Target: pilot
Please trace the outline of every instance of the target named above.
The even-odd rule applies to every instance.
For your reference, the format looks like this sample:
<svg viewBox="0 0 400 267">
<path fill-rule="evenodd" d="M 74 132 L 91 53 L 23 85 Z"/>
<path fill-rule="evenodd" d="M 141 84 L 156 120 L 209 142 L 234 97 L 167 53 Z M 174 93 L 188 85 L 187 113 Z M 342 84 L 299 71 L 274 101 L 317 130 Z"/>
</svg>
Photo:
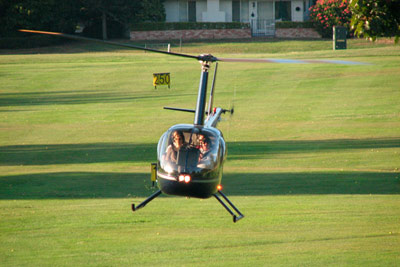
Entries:
<svg viewBox="0 0 400 267">
<path fill-rule="evenodd" d="M 172 138 L 172 144 L 170 144 L 167 148 L 166 152 L 165 157 L 166 160 L 175 162 L 176 164 L 177 159 L 177 155 L 179 150 L 184 146 L 184 136 L 182 132 L 178 131 L 174 131 L 171 136 Z"/>
</svg>

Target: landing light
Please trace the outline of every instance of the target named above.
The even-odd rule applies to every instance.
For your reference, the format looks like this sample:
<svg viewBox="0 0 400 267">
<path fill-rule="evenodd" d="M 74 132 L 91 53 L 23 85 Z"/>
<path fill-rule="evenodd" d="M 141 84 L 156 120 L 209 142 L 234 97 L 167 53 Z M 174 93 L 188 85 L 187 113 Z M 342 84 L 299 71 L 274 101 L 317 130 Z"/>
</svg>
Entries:
<svg viewBox="0 0 400 267">
<path fill-rule="evenodd" d="M 222 185 L 217 185 L 217 189 L 218 191 L 222 190 Z"/>
<path fill-rule="evenodd" d="M 185 181 L 185 183 L 189 183 L 191 181 L 191 177 L 189 175 L 185 175 L 184 179 Z"/>
<path fill-rule="evenodd" d="M 181 174 L 178 178 L 179 182 L 183 182 L 188 183 L 192 180 L 191 179 L 190 175 L 186 175 Z"/>
</svg>

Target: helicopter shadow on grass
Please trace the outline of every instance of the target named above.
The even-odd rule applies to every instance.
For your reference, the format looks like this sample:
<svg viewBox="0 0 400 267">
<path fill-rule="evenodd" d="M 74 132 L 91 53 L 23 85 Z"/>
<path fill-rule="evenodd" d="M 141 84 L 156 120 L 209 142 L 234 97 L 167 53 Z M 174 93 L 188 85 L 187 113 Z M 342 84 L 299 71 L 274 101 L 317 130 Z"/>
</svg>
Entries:
<svg viewBox="0 0 400 267">
<path fill-rule="evenodd" d="M 142 100 L 146 99 L 153 100 L 156 98 L 174 99 L 175 95 L 174 93 L 166 95 L 156 95 L 152 94 L 144 95 L 138 95 L 137 93 L 131 92 L 118 93 L 111 90 L 104 90 L 102 91 L 62 91 L 19 93 L 0 93 L 0 107 L 25 106 L 57 105 L 71 105 L 97 103 L 106 103 L 131 102 L 137 100 Z M 196 94 L 182 94 L 185 96 L 192 96 Z"/>
</svg>

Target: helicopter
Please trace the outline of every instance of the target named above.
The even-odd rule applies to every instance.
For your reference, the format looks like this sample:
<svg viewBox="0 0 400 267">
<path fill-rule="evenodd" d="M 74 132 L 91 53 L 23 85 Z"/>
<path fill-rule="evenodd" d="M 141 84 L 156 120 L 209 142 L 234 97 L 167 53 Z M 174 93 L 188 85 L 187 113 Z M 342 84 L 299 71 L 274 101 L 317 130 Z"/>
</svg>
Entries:
<svg viewBox="0 0 400 267">
<path fill-rule="evenodd" d="M 234 109 L 224 109 L 220 107 L 213 107 L 218 62 L 236 62 L 301 64 L 318 63 L 359 65 L 364 63 L 350 61 L 330 60 L 261 59 L 225 58 L 216 57 L 210 54 L 202 54 L 197 56 L 180 53 L 163 51 L 134 45 L 90 38 L 75 35 L 53 32 L 20 29 L 21 32 L 52 35 L 67 38 L 95 42 L 147 51 L 197 60 L 201 64 L 201 69 L 197 100 L 195 109 L 187 109 L 172 107 L 163 107 L 168 110 L 194 113 L 194 120 L 192 124 L 178 124 L 171 127 L 160 137 L 157 147 L 157 163 L 152 164 L 151 180 L 158 185 L 158 190 L 138 205 L 132 204 L 131 207 L 134 212 L 144 207 L 150 202 L 163 193 L 169 195 L 206 199 L 214 196 L 232 217 L 234 223 L 244 218 L 244 214 L 236 207 L 222 191 L 221 183 L 224 163 L 227 156 L 227 148 L 222 132 L 216 127 L 222 115 L 226 113 L 234 114 Z M 214 74 L 207 105 L 207 95 L 210 66 L 215 62 Z"/>
</svg>

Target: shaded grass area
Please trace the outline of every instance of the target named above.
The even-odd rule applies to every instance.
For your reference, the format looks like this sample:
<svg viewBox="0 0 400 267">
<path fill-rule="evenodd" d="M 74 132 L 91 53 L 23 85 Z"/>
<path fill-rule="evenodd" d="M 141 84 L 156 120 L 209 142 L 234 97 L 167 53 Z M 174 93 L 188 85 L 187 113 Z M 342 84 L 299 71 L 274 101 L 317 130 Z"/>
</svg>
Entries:
<svg viewBox="0 0 400 267">
<path fill-rule="evenodd" d="M 39 105 L 71 105 L 97 103 L 128 102 L 137 100 L 141 100 L 162 98 L 167 99 L 173 96 L 160 96 L 150 95 L 146 96 L 144 95 L 138 96 L 133 93 L 118 93 L 110 91 L 100 91 L 96 92 L 80 91 L 55 91 L 53 92 L 40 92 L 18 93 L 0 93 L 0 107 L 36 106 Z"/>
<path fill-rule="evenodd" d="M 71 144 L 49 145 L 37 145 L 15 146 L 9 146 L 1 147 L 0 158 L 1 165 L 38 165 L 61 164 L 81 164 L 90 163 L 113 162 L 150 162 L 155 159 L 157 146 L 152 144 L 99 143 L 95 144 Z"/>
<path fill-rule="evenodd" d="M 243 156 L 249 155 L 253 158 L 257 158 L 257 155 L 264 154 L 272 154 L 293 153 L 310 152 L 339 151 L 357 149 L 368 149 L 391 148 L 400 148 L 400 138 L 384 138 L 350 139 L 342 139 L 320 140 L 282 140 L 264 141 L 234 142 L 228 143 L 229 149 L 229 159 L 239 159 Z"/>
<path fill-rule="evenodd" d="M 89 143 L 87 144 L 53 144 L 0 146 L 0 166 L 25 165 L 76 164 L 111 162 L 149 162 L 155 159 L 156 155 L 157 143 L 143 144 L 119 143 Z M 247 159 L 258 159 L 269 155 L 289 153 L 304 153 L 331 151 L 342 151 L 356 149 L 367 149 L 400 148 L 400 138 L 369 138 L 367 139 L 343 139 L 321 140 L 287 140 L 265 141 L 229 142 L 227 144 L 229 148 L 229 159 L 234 160 Z"/>
<path fill-rule="evenodd" d="M 400 194 L 400 174 L 386 172 L 334 172 L 286 173 L 282 172 L 276 173 L 225 173 L 223 181 L 225 191 L 228 195 L 243 196 L 295 195 L 334 194 L 340 195 L 355 194 Z M 42 173 L 22 175 L 1 176 L 0 199 L 59 199 L 106 198 L 148 197 L 155 189 L 150 189 L 150 182 L 149 173 L 124 173 L 82 172 L 63 172 L 59 173 Z"/>
<path fill-rule="evenodd" d="M 118 92 L 111 90 L 99 90 L 91 91 L 86 90 L 78 91 L 70 90 L 66 91 L 58 90 L 56 91 L 31 92 L 11 93 L 0 93 L 0 107 L 14 107 L 35 106 L 58 105 L 80 105 L 85 104 L 108 103 L 131 103 L 134 101 L 151 101 L 156 100 L 165 101 L 169 99 L 172 99 L 178 96 L 177 92 L 172 92 L 168 95 L 157 95 L 153 92 L 149 92 L 139 95 L 134 92 Z M 186 93 L 188 94 L 180 94 L 179 97 L 188 96 L 194 96 L 195 94 Z M 0 110 L 0 112 L 7 112 L 7 110 Z"/>
</svg>

